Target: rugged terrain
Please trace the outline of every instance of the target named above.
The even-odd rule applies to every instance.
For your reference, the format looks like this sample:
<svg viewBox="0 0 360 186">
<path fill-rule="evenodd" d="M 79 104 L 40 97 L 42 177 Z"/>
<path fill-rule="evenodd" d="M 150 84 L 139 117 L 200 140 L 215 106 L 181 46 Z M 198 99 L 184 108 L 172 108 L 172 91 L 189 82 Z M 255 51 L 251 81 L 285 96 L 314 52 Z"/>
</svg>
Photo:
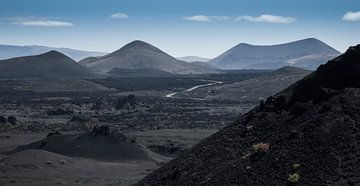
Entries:
<svg viewBox="0 0 360 186">
<path fill-rule="evenodd" d="M 330 61 L 325 65 L 320 66 L 317 71 L 312 73 L 275 96 L 269 98 L 254 109 L 239 118 L 236 122 L 201 142 L 193 148 L 148 176 L 137 185 L 279 185 L 293 184 L 308 185 L 360 185 L 359 145 L 359 125 L 360 117 L 359 113 L 360 103 L 360 45 L 349 48 L 346 53 Z"/>
<path fill-rule="evenodd" d="M 254 70 L 224 71 L 220 74 L 174 75 L 166 72 L 162 77 L 156 76 L 152 78 L 152 73 L 158 74 L 156 70 L 149 73 L 147 77 L 135 75 L 143 70 L 128 70 L 120 69 L 121 73 L 128 72 L 115 78 L 87 79 L 60 79 L 38 78 L 4 79 L 0 80 L 0 184 L 11 185 L 29 185 L 38 184 L 42 185 L 63 184 L 76 185 L 91 184 L 95 185 L 104 184 L 127 185 L 135 183 L 170 159 L 176 158 L 203 139 L 232 123 L 240 114 L 249 111 L 260 101 L 252 101 L 217 99 L 207 98 L 207 88 L 233 84 L 270 75 L 273 71 Z M 105 135 L 93 135 L 94 126 L 108 126 L 112 132 Z M 65 56 L 56 52 L 54 56 L 44 59 L 69 59 Z M 292 76 L 297 70 L 284 73 L 282 77 Z"/>
</svg>

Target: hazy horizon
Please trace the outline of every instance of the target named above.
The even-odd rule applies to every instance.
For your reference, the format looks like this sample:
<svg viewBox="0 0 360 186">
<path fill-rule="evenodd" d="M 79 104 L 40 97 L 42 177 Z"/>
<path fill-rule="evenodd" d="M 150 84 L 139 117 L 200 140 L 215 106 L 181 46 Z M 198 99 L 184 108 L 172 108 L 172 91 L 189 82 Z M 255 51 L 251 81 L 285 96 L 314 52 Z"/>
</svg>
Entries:
<svg viewBox="0 0 360 186">
<path fill-rule="evenodd" d="M 356 0 L 351 0 L 344 3 L 340 0 L 328 1 L 322 0 L 314 2 L 309 0 L 295 1 L 278 0 L 268 1 L 240 1 L 230 0 L 225 2 L 218 0 L 210 1 L 200 0 L 195 2 L 190 0 L 174 2 L 159 0 L 148 1 L 142 0 L 125 0 L 121 1 L 111 0 L 105 2 L 97 0 L 82 1 L 58 0 L 53 1 L 39 0 L 21 0 L 15 1 L 3 0 L 0 7 L 0 28 L 2 32 L 0 39 L 0 44 L 19 45 L 37 45 L 55 47 L 61 47 L 92 51 L 111 52 L 134 40 L 142 40 L 158 47 L 173 56 L 179 57 L 186 56 L 196 56 L 212 58 L 240 43 L 247 43 L 257 45 L 269 45 L 285 43 L 307 38 L 317 38 L 343 53 L 349 46 L 360 43 L 360 37 L 357 32 L 360 28 L 360 7 Z"/>
</svg>

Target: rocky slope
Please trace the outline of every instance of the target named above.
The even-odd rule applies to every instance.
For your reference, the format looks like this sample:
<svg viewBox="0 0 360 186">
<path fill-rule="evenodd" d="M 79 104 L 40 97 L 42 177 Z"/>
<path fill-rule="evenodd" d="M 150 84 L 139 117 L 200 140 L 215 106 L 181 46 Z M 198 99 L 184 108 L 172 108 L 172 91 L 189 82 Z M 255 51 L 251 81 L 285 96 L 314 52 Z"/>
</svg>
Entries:
<svg viewBox="0 0 360 186">
<path fill-rule="evenodd" d="M 141 181 L 138 185 L 287 185 L 360 185 L 360 166 L 359 162 L 360 156 L 359 136 L 360 128 L 360 45 L 349 49 L 346 53 L 330 61 L 325 65 L 320 66 L 317 71 L 312 73 L 275 96 L 271 97 L 254 109 L 241 117 L 234 123 L 208 138 L 178 158 L 165 165 Z"/>
<path fill-rule="evenodd" d="M 257 103 L 259 101 L 277 93 L 282 90 L 311 73 L 311 71 L 295 67 L 283 67 L 269 74 L 255 78 L 239 82 L 218 86 L 204 88 L 202 91 L 207 92 L 206 98 L 209 99 L 226 100 L 230 100 L 248 102 L 253 102 Z"/>
<path fill-rule="evenodd" d="M 247 43 L 242 43 L 234 47 L 217 57 L 208 62 L 221 69 L 276 69 L 285 66 L 289 66 L 289 65 L 312 70 L 316 69 L 320 65 L 340 54 L 339 52 L 321 41 L 314 38 L 311 38 L 283 44 L 264 46 L 245 44 Z"/>
<path fill-rule="evenodd" d="M 73 49 L 65 48 L 59 48 L 42 46 L 32 45 L 26 46 L 6 45 L 0 45 L 0 59 L 6 59 L 18 57 L 37 55 L 48 52 L 52 50 L 55 50 L 60 52 L 77 61 L 88 57 L 105 55 L 106 53 L 90 51 L 86 51 Z"/>
<path fill-rule="evenodd" d="M 218 71 L 182 61 L 178 60 L 155 47 L 149 44 L 142 41 L 133 41 L 120 49 L 112 53 L 102 57 L 86 59 L 80 61 L 80 63 L 96 72 L 106 75 L 115 68 L 120 69 L 154 69 L 170 73 L 177 74 L 199 74 L 214 73 L 218 73 Z"/>
<path fill-rule="evenodd" d="M 52 51 L 39 55 L 14 58 L 6 60 L 0 60 L 0 79 L 12 79 L 35 78 L 60 79 L 70 79 L 89 78 L 96 77 L 96 75 L 73 60 L 63 54 L 56 51 Z"/>
</svg>

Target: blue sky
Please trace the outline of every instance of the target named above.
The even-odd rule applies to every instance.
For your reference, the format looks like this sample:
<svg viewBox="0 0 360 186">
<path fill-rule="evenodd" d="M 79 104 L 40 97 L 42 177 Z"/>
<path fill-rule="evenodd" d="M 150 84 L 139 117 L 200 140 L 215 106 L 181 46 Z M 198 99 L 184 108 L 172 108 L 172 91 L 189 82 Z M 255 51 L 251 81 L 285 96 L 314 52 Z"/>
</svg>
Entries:
<svg viewBox="0 0 360 186">
<path fill-rule="evenodd" d="M 205 57 L 215 57 L 236 44 L 244 42 L 254 44 L 277 44 L 310 37 L 315 37 L 343 52 L 348 46 L 360 43 L 360 0 L 176 0 L 50 0 L 0 0 L 0 44 L 30 45 L 41 45 L 110 52 L 116 50 L 127 43 L 137 39 L 151 43 L 174 56 L 195 55 Z"/>
</svg>

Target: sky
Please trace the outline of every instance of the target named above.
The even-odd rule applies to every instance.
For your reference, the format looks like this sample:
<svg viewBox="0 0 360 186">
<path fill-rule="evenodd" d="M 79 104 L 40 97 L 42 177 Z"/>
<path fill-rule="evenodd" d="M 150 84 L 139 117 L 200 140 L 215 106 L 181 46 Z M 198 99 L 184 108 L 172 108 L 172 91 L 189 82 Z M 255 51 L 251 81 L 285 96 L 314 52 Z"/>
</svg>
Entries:
<svg viewBox="0 0 360 186">
<path fill-rule="evenodd" d="M 0 0 L 0 44 L 29 45 L 40 45 L 106 52 L 114 51 L 134 40 L 142 40 L 158 47 L 171 55 L 178 57 L 191 55 L 212 58 L 240 43 L 266 45 L 284 43 L 306 38 L 318 38 L 343 53 L 350 46 L 360 43 L 360 0 L 354 0 Z"/>
</svg>

